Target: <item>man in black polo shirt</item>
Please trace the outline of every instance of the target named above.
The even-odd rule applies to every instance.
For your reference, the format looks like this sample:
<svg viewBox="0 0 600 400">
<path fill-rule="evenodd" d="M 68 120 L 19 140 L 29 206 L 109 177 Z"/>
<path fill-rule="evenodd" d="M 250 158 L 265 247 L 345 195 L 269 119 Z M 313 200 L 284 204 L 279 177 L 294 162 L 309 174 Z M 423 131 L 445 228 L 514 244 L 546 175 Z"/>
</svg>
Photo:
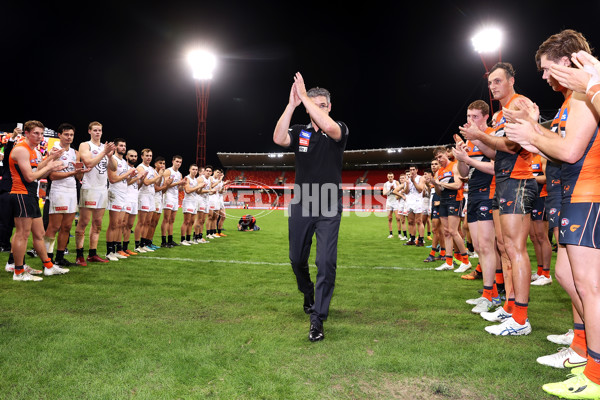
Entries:
<svg viewBox="0 0 600 400">
<path fill-rule="evenodd" d="M 297 280 L 299 290 L 304 294 L 304 310 L 310 317 L 309 341 L 318 341 L 324 339 L 323 322 L 327 319 L 330 302 L 333 294 L 336 272 L 338 235 L 342 209 L 341 182 L 342 160 L 348 136 L 348 127 L 342 122 L 337 122 L 330 118 L 331 105 L 329 92 L 321 88 L 313 88 L 307 92 L 301 73 L 296 73 L 290 93 L 288 105 L 277 123 L 274 133 L 274 142 L 295 152 L 296 174 L 293 199 L 289 209 L 289 253 L 291 264 Z M 312 240 L 315 233 L 317 240 L 316 265 L 318 270 L 315 287 L 310 277 L 308 262 Z M 291 119 L 294 111 L 300 104 L 304 105 L 311 121 L 308 125 L 295 125 L 290 128 Z"/>
</svg>

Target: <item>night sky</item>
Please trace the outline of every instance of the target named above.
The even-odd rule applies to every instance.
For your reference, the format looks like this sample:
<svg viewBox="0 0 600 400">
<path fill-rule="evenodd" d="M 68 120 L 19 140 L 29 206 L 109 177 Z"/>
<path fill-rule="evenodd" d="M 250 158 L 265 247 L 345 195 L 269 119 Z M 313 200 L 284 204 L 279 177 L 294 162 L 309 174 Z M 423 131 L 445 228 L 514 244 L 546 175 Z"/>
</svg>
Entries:
<svg viewBox="0 0 600 400">
<path fill-rule="evenodd" d="M 562 101 L 560 95 L 552 92 L 535 67 L 534 54 L 541 41 L 567 27 L 582 32 L 594 47 L 600 46 L 600 3 L 596 1 L 482 1 L 360 2 L 355 6 L 346 1 L 293 2 L 279 1 L 226 1 L 164 2 L 158 7 L 145 2 L 104 1 L 66 6 L 49 3 L 23 2 L 1 6 L 2 31 L 0 41 L 2 47 L 0 127 L 36 118 L 52 129 L 67 121 L 77 126 L 75 144 L 88 139 L 87 124 L 96 119 L 104 125 L 104 139 L 127 138 L 128 146 L 139 150 L 149 147 L 169 160 L 174 153 L 184 156 L 184 167 L 195 159 L 197 122 L 194 83 L 186 59 L 187 52 L 196 47 L 209 47 L 217 54 L 218 64 L 212 84 L 208 112 L 207 162 L 218 164 L 216 152 L 266 152 L 282 150 L 272 142 L 272 131 L 287 102 L 294 72 L 301 71 L 308 87 L 323 86 L 332 92 L 332 117 L 346 122 L 351 131 L 347 149 L 359 149 L 446 144 L 464 121 L 467 105 L 478 98 L 489 101 L 483 65 L 470 40 L 480 26 L 492 24 L 504 30 L 502 61 L 512 62 L 517 72 L 516 90 L 538 103 L 544 117 L 551 118 Z M 308 122 L 303 107 L 298 108 L 293 122 Z"/>
</svg>

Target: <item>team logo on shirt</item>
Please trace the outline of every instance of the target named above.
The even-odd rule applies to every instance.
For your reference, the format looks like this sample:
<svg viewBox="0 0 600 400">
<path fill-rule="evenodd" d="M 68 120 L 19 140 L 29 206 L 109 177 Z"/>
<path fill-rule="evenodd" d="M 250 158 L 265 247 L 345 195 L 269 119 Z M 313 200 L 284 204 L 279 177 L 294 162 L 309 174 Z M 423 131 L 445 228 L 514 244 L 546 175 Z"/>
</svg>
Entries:
<svg viewBox="0 0 600 400">
<path fill-rule="evenodd" d="M 581 225 L 573 225 L 570 227 L 570 231 L 572 232 L 575 232 L 580 226 Z"/>
<path fill-rule="evenodd" d="M 480 211 L 484 212 L 488 211 L 488 207 L 486 206 L 481 206 L 480 209 Z"/>
<path fill-rule="evenodd" d="M 557 209 L 556 208 L 552 208 L 549 210 L 549 214 L 554 215 L 557 211 Z"/>
<path fill-rule="evenodd" d="M 561 221 L 561 226 L 567 226 L 570 222 L 567 218 L 563 218 Z"/>
</svg>

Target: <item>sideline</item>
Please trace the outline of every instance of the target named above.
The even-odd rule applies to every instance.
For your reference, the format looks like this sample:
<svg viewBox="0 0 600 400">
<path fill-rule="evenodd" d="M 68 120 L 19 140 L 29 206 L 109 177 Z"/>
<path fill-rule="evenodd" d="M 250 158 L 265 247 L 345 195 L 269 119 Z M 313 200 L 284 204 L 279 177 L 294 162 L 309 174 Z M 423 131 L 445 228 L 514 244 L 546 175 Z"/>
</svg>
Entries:
<svg viewBox="0 0 600 400">
<path fill-rule="evenodd" d="M 220 263 L 233 264 L 259 265 L 276 266 L 290 266 L 290 263 L 276 263 L 272 262 L 250 261 L 231 260 L 213 259 L 184 258 L 172 257 L 159 257 L 137 256 L 134 259 L 164 260 L 169 261 L 192 262 Z M 421 271 L 432 270 L 435 268 L 415 268 L 401 267 L 379 266 L 374 266 L 370 267 L 366 266 L 352 266 L 338 265 L 337 268 L 350 269 L 364 269 L 387 270 Z"/>
</svg>

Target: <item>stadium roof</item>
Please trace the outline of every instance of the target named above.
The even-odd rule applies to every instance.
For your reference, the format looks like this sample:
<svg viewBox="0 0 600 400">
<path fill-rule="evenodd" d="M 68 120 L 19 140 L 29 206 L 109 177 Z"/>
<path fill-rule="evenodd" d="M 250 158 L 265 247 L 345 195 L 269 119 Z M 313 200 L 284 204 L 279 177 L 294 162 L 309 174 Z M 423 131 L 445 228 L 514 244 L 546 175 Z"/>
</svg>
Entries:
<svg viewBox="0 0 600 400">
<path fill-rule="evenodd" d="M 419 166 L 428 166 L 433 157 L 433 151 L 437 146 L 421 146 L 419 147 L 387 148 L 381 149 L 348 150 L 344 152 L 343 164 L 345 169 L 365 169 L 392 168 L 404 168 L 411 164 L 415 164 Z M 219 152 L 217 154 L 221 163 L 225 168 L 244 169 L 291 169 L 295 167 L 294 153 L 290 152 L 274 153 L 231 153 Z"/>
</svg>

